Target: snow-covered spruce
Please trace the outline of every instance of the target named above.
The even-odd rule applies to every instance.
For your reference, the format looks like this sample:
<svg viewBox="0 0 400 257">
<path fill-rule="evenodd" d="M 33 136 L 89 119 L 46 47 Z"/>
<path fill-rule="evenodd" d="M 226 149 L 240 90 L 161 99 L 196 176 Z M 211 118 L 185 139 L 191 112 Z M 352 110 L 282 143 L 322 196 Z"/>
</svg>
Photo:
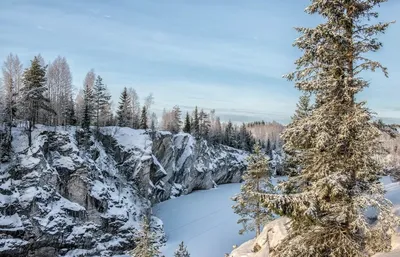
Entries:
<svg viewBox="0 0 400 257">
<path fill-rule="evenodd" d="M 184 244 L 183 240 L 179 245 L 178 249 L 175 251 L 174 256 L 175 257 L 190 257 L 190 255 L 185 245 Z"/>
<path fill-rule="evenodd" d="M 248 158 L 248 166 L 243 175 L 243 179 L 244 181 L 241 187 L 241 192 L 233 197 L 233 199 L 236 203 L 232 207 L 235 213 L 241 217 L 237 222 L 243 226 L 239 233 L 242 234 L 248 231 L 256 231 L 256 236 L 259 236 L 263 225 L 273 219 L 273 215 L 269 210 L 262 206 L 262 204 L 259 200 L 258 195 L 254 195 L 254 193 L 267 193 L 271 194 L 275 193 L 274 185 L 272 184 L 271 179 L 272 175 L 268 165 L 268 160 L 264 153 L 262 152 L 259 144 L 254 145 L 254 151 Z"/>
<path fill-rule="evenodd" d="M 273 256 L 270 253 L 274 252 L 274 250 L 288 234 L 288 230 L 290 227 L 290 219 L 286 218 L 279 218 L 267 224 L 260 235 L 256 238 L 248 241 L 237 247 L 232 251 L 229 257 L 264 257 Z M 380 180 L 385 186 L 386 196 L 393 204 L 392 212 L 396 215 L 400 217 L 400 182 L 393 182 L 393 178 L 388 177 L 384 177 Z M 387 253 L 377 253 L 372 257 L 395 257 L 400 256 L 400 233 L 396 233 L 392 238 L 391 244 L 393 249 Z M 375 217 L 370 217 L 374 219 Z"/>
<path fill-rule="evenodd" d="M 313 28 L 296 28 L 301 34 L 294 45 L 303 51 L 303 56 L 296 61 L 297 69 L 286 77 L 296 82 L 296 87 L 305 92 L 315 94 L 315 105 L 309 115 L 292 121 L 283 133 L 284 149 L 290 152 L 301 151 L 301 173 L 297 176 L 289 177 L 289 182 L 282 183 L 283 195 L 264 194 L 261 198 L 270 209 L 279 214 L 291 218 L 291 226 L 288 234 L 271 255 L 276 257 L 343 256 L 365 257 L 391 248 L 390 242 L 391 234 L 396 225 L 396 220 L 391 211 L 391 204 L 384 196 L 384 191 L 378 180 L 382 170 L 374 158 L 381 149 L 378 139 L 380 134 L 378 129 L 372 124 L 372 114 L 363 101 L 358 103 L 355 96 L 370 84 L 360 76 L 363 71 L 380 69 L 387 75 L 386 69 L 378 62 L 369 59 L 366 53 L 378 51 L 382 45 L 375 36 L 386 31 L 390 23 L 382 23 L 372 24 L 370 19 L 378 16 L 374 8 L 387 0 L 340 0 L 336 1 L 312 0 L 306 11 L 310 14 L 319 14 L 324 18 L 323 23 Z M 371 207 L 378 215 L 373 221 L 364 212 Z"/>
<path fill-rule="evenodd" d="M 150 135 L 143 130 L 135 130 L 128 128 L 111 127 L 101 128 L 97 140 L 92 134 L 84 148 L 81 144 L 81 130 L 74 127 L 70 128 L 37 126 L 32 133 L 32 147 L 28 147 L 26 135 L 21 128 L 13 128 L 13 149 L 16 156 L 10 163 L 1 164 L 0 175 L 0 255 L 22 255 L 41 256 L 45 253 L 49 256 L 107 256 L 124 252 L 133 248 L 135 244 L 134 240 L 139 234 L 141 217 L 151 208 L 151 202 L 157 202 L 188 193 L 197 189 L 207 189 L 223 183 L 238 182 L 246 165 L 246 153 L 229 147 L 219 146 L 210 146 L 204 141 L 197 141 L 188 134 L 173 135 L 167 132 L 158 132 Z M 162 221 L 152 216 L 152 230 L 157 233 L 159 242 L 164 241 Z"/>
</svg>

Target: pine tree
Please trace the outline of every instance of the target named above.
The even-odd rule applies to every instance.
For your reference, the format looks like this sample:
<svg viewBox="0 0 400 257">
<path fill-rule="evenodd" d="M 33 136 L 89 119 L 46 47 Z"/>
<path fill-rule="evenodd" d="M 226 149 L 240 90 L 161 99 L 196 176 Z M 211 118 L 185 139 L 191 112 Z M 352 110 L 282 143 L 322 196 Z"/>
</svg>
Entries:
<svg viewBox="0 0 400 257">
<path fill-rule="evenodd" d="M 183 240 L 179 245 L 179 248 L 175 251 L 174 256 L 175 257 L 190 257 L 190 255 L 185 245 L 184 244 Z"/>
<path fill-rule="evenodd" d="M 23 80 L 24 86 L 21 90 L 22 95 L 19 103 L 23 110 L 25 117 L 28 122 L 28 126 L 27 130 L 29 146 L 33 145 L 32 144 L 32 139 L 31 134 L 34 127 L 38 119 L 39 110 L 43 110 L 48 112 L 55 113 L 49 106 L 50 100 L 44 96 L 44 93 L 47 89 L 45 85 L 46 81 L 46 67 L 41 65 L 37 56 L 31 61 L 31 66 L 25 70 Z"/>
<path fill-rule="evenodd" d="M 382 44 L 374 37 L 386 30 L 390 23 L 371 24 L 373 18 L 379 16 L 373 9 L 387 0 L 340 0 L 334 1 L 314 0 L 306 10 L 310 14 L 320 14 L 324 19 L 324 23 L 314 28 L 296 28 L 302 34 L 294 44 L 303 51 L 303 55 L 296 63 L 298 68 L 286 78 L 296 81 L 296 87 L 305 92 L 315 94 L 315 102 L 313 110 L 309 116 L 292 121 L 283 132 L 284 148 L 288 151 L 302 151 L 301 176 L 295 176 L 279 186 L 284 191 L 289 187 L 295 187 L 291 192 L 281 195 L 265 194 L 260 197 L 266 205 L 280 215 L 291 217 L 291 228 L 288 235 L 274 250 L 272 256 L 286 257 L 309 256 L 325 256 L 338 257 L 345 256 L 362 257 L 371 256 L 377 252 L 391 249 L 390 235 L 395 225 L 395 219 L 391 211 L 391 203 L 384 198 L 384 190 L 379 180 L 381 168 L 372 156 L 381 149 L 378 140 L 379 132 L 371 122 L 372 115 L 363 102 L 356 102 L 356 95 L 370 84 L 360 76 L 363 71 L 381 69 L 387 76 L 387 70 L 380 63 L 368 59 L 364 54 L 379 50 Z M 364 213 L 369 206 L 375 210 L 376 218 L 372 222 Z"/>
<path fill-rule="evenodd" d="M 155 234 L 151 230 L 149 218 L 145 217 L 142 224 L 142 230 L 140 233 L 139 237 L 137 238 L 135 247 L 130 253 L 132 257 L 158 257 L 160 253 Z M 142 108 L 146 108 L 145 106 Z"/>
<path fill-rule="evenodd" d="M 111 98 L 111 96 L 108 91 L 106 85 L 103 84 L 101 76 L 97 76 L 94 86 L 94 91 L 93 89 L 94 97 L 94 106 L 96 122 L 96 126 L 97 128 L 101 125 L 105 126 L 104 125 L 106 119 L 109 114 L 108 113 L 108 108 L 110 104 L 109 102 Z"/>
<path fill-rule="evenodd" d="M 183 132 L 187 133 L 191 133 L 191 125 L 190 116 L 188 112 L 186 114 L 183 130 Z"/>
<path fill-rule="evenodd" d="M 131 100 L 126 87 L 125 87 L 122 93 L 121 93 L 119 105 L 117 112 L 118 118 L 118 126 L 122 127 L 126 127 L 131 125 L 131 121 L 130 120 L 132 116 L 131 111 L 132 111 L 131 106 Z"/>
<path fill-rule="evenodd" d="M 259 144 L 257 143 L 254 147 L 253 152 L 248 159 L 249 162 L 247 170 L 244 172 L 243 177 L 244 182 L 241 188 L 241 192 L 233 198 L 236 203 L 233 207 L 235 213 L 240 216 L 238 223 L 243 225 L 243 227 L 238 234 L 242 234 L 247 231 L 256 231 L 256 236 L 260 235 L 262 226 L 273 218 L 272 213 L 263 207 L 256 193 L 268 193 L 272 194 L 275 193 L 273 183 L 272 185 L 271 178 L 272 174 L 269 169 L 267 157 L 262 152 Z"/>
<path fill-rule="evenodd" d="M 84 90 L 83 93 L 83 113 L 81 125 L 83 129 L 87 132 L 90 130 L 90 127 L 93 115 L 93 93 L 92 88 L 89 84 L 87 85 L 86 85 Z"/>
<path fill-rule="evenodd" d="M 147 122 L 148 122 L 147 117 L 147 111 L 146 106 L 143 106 L 141 115 L 140 124 L 140 129 L 148 130 L 146 129 L 148 129 Z"/>
</svg>

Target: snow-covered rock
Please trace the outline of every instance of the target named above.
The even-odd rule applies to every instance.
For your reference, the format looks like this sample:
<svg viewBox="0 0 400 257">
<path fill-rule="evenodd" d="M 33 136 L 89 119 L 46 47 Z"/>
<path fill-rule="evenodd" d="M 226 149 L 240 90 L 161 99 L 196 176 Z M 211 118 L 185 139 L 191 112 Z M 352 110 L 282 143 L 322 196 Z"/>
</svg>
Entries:
<svg viewBox="0 0 400 257">
<path fill-rule="evenodd" d="M 246 167 L 246 152 L 222 145 L 209 145 L 205 140 L 197 140 L 189 134 L 182 133 L 175 135 L 163 132 L 157 132 L 152 135 L 153 139 L 153 155 L 157 161 L 153 162 L 151 175 L 153 174 L 151 179 L 155 186 L 155 196 L 158 201 L 162 201 L 171 197 L 189 193 L 195 190 L 212 188 L 219 184 L 241 182 L 241 176 Z"/>
<path fill-rule="evenodd" d="M 209 189 L 214 187 L 219 184 L 240 182 L 242 174 L 246 167 L 246 163 L 247 152 L 221 145 L 209 145 L 205 140 L 197 140 L 189 134 L 183 133 L 174 135 L 168 132 L 151 132 L 147 133 L 143 130 L 134 130 L 129 128 L 107 127 L 101 130 L 102 133 L 101 140 L 106 150 L 115 160 L 118 164 L 118 169 L 130 179 L 142 180 L 146 180 L 150 179 L 151 187 L 149 193 L 153 202 L 160 202 L 184 194 L 188 194 L 194 190 Z"/>
<path fill-rule="evenodd" d="M 286 237 L 287 233 L 287 229 L 289 225 L 289 219 L 285 218 L 278 218 L 265 226 L 261 234 L 256 238 L 246 242 L 232 251 L 229 257 L 267 257 L 269 254 L 269 250 L 275 247 Z"/>
<path fill-rule="evenodd" d="M 245 168 L 245 152 L 222 146 L 209 146 L 203 141 L 196 141 L 192 136 L 185 134 L 172 135 L 164 132 L 150 134 L 143 130 L 113 127 L 103 128 L 96 137 L 92 136 L 88 144 L 83 145 L 81 132 L 75 128 L 68 128 L 37 126 L 33 133 L 33 145 L 28 148 L 26 136 L 20 128 L 15 128 L 13 134 L 13 148 L 16 154 L 12 162 L 0 166 L 0 256 L 109 256 L 122 253 L 134 247 L 134 240 L 139 229 L 142 216 L 151 211 L 152 202 L 158 202 L 199 189 L 210 188 L 217 184 L 239 181 L 241 173 Z M 161 220 L 152 215 L 153 230 L 157 231 L 160 241 L 164 240 L 163 225 Z"/>
</svg>

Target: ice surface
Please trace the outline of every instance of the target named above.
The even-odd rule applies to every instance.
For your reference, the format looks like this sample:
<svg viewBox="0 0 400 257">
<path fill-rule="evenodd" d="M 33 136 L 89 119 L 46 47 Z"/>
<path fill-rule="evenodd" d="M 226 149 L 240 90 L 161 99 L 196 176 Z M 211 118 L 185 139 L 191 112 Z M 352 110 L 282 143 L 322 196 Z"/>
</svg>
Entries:
<svg viewBox="0 0 400 257">
<path fill-rule="evenodd" d="M 233 244 L 240 244 L 252 238 L 255 234 L 251 233 L 240 236 L 238 233 L 241 225 L 236 224 L 238 217 L 231 209 L 233 202 L 229 199 L 240 190 L 240 184 L 229 184 L 222 185 L 215 189 L 194 192 L 188 195 L 166 201 L 156 205 L 153 209 L 156 216 L 160 218 L 164 223 L 164 227 L 167 237 L 167 244 L 162 250 L 166 257 L 172 257 L 175 250 L 180 242 L 184 241 L 192 257 L 220 257 L 227 253 L 231 252 Z"/>
</svg>

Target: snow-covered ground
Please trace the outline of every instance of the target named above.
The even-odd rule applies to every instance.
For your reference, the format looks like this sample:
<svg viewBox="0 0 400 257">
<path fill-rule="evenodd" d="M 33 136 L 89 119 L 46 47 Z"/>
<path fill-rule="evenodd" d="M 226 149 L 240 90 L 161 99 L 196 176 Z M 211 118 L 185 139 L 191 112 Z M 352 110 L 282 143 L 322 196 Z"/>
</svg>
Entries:
<svg viewBox="0 0 400 257">
<path fill-rule="evenodd" d="M 220 257 L 227 253 L 231 252 L 233 244 L 240 244 L 252 238 L 255 234 L 238 235 L 240 225 L 236 224 L 238 217 L 231 209 L 233 201 L 229 198 L 240 191 L 240 184 L 231 184 L 221 185 L 215 189 L 194 192 L 188 195 L 166 201 L 156 205 L 153 209 L 155 215 L 163 221 L 165 230 L 167 237 L 167 245 L 161 250 L 166 257 L 172 257 L 175 250 L 180 242 L 184 241 L 192 257 Z"/>
<path fill-rule="evenodd" d="M 233 211 L 231 207 L 234 203 L 230 198 L 240 191 L 240 183 L 231 184 L 221 185 L 214 189 L 194 192 L 188 195 L 183 196 L 160 203 L 154 206 L 153 210 L 154 214 L 162 220 L 167 237 L 167 245 L 161 250 L 166 257 L 172 257 L 175 250 L 180 242 L 184 241 L 192 257 L 222 257 L 226 253 L 230 253 L 234 244 L 239 245 L 253 238 L 255 233 L 248 233 L 240 236 L 238 232 L 242 225 L 237 225 L 238 216 Z"/>
<path fill-rule="evenodd" d="M 182 240 L 185 242 L 192 257 L 222 257 L 226 253 L 231 253 L 233 244 L 239 245 L 253 238 L 254 233 L 249 233 L 242 235 L 237 234 L 241 226 L 237 224 L 238 215 L 234 214 L 231 208 L 233 203 L 230 198 L 240 191 L 240 184 L 228 184 L 221 185 L 216 189 L 201 191 L 197 191 L 190 194 L 166 201 L 156 205 L 153 209 L 156 216 L 160 218 L 164 222 L 165 230 L 167 237 L 167 245 L 161 250 L 166 257 L 173 257 L 174 251 Z M 385 177 L 381 180 L 385 185 L 387 191 L 386 195 L 394 204 L 394 209 L 400 211 L 400 184 L 392 182 L 389 177 Z"/>
</svg>

